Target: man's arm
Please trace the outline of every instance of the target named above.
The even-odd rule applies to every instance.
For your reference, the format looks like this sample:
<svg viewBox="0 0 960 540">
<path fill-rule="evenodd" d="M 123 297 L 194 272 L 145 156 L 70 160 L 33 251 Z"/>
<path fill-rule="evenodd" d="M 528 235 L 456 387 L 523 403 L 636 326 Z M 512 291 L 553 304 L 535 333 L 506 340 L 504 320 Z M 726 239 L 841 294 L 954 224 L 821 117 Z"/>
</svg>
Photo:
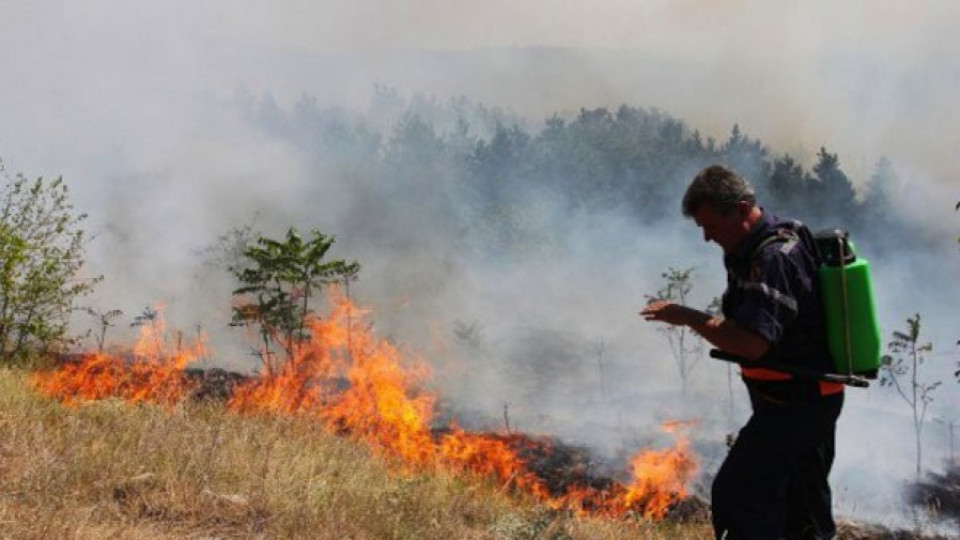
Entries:
<svg viewBox="0 0 960 540">
<path fill-rule="evenodd" d="M 758 360 L 770 350 L 770 343 L 758 334 L 730 320 L 712 316 L 705 312 L 663 300 L 657 300 L 647 305 L 639 314 L 646 320 L 665 322 L 669 324 L 686 326 L 690 328 L 714 346 L 726 352 L 752 360 Z"/>
</svg>

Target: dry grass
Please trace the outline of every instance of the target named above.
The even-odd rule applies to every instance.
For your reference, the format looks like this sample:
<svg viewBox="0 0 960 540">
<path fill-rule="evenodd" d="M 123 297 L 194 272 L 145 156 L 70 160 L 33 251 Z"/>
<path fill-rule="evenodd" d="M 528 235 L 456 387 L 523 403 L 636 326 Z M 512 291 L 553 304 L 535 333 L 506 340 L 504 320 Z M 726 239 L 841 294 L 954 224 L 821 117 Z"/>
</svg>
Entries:
<svg viewBox="0 0 960 540">
<path fill-rule="evenodd" d="M 390 471 L 388 462 L 372 457 L 362 445 L 326 434 L 307 421 L 269 417 L 243 417 L 226 412 L 218 404 L 193 404 L 167 408 L 110 401 L 95 402 L 72 408 L 34 394 L 22 369 L 0 369 L 0 538 L 153 538 L 467 539 L 472 538 L 537 539 L 710 538 L 709 527 L 656 524 L 635 520 L 581 519 L 521 501 L 484 482 L 442 474 L 406 475 Z"/>
</svg>

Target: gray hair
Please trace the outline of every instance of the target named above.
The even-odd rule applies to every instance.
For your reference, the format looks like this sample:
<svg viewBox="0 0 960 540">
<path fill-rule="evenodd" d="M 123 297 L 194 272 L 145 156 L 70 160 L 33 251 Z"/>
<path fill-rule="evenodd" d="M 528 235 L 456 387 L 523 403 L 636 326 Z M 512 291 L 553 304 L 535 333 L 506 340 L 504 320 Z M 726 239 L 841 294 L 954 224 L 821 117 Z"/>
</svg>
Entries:
<svg viewBox="0 0 960 540">
<path fill-rule="evenodd" d="M 716 213 L 726 216 L 730 214 L 739 202 L 746 202 L 752 205 L 756 204 L 755 190 L 747 181 L 731 168 L 718 164 L 706 167 L 697 174 L 686 191 L 682 201 L 682 212 L 684 216 L 691 217 L 705 204 L 710 206 Z"/>
</svg>

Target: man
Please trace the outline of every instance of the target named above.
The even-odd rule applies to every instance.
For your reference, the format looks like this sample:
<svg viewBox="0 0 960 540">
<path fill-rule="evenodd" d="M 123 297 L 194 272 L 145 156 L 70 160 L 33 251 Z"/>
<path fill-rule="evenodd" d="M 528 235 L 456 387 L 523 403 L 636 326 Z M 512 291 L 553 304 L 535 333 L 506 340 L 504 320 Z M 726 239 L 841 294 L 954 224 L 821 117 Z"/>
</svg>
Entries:
<svg viewBox="0 0 960 540">
<path fill-rule="evenodd" d="M 843 401 L 842 385 L 803 378 L 764 368 L 764 361 L 774 360 L 824 372 L 831 371 L 821 302 L 817 288 L 817 258 L 815 244 L 809 231 L 799 222 L 779 219 L 757 205 L 752 187 L 734 171 L 718 164 L 703 169 L 694 179 L 683 197 L 682 211 L 702 229 L 705 241 L 717 243 L 723 250 L 728 279 L 720 317 L 666 301 L 653 301 L 640 312 L 643 319 L 688 326 L 717 348 L 743 358 L 741 375 L 748 389 L 753 411 L 719 470 L 712 487 L 712 511 L 715 537 L 729 539 L 833 538 L 835 533 L 828 476 L 834 457 L 834 434 Z"/>
</svg>

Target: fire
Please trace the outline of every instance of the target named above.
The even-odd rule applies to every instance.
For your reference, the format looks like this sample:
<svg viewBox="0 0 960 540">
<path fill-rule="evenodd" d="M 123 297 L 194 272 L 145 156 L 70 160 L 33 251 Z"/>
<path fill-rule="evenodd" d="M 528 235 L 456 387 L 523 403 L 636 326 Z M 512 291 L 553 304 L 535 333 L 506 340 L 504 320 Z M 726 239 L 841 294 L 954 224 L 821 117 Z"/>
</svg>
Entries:
<svg viewBox="0 0 960 540">
<path fill-rule="evenodd" d="M 639 504 L 646 509 L 645 514 L 650 517 L 658 519 L 663 517 L 674 503 L 686 497 L 686 484 L 697 471 L 697 464 L 689 449 L 689 444 L 686 438 L 678 436 L 676 447 L 664 451 L 644 450 L 635 455 L 631 460 L 631 468 L 634 480 L 626 489 L 623 499 L 624 506 L 629 508 Z M 691 424 L 682 422 L 670 422 L 663 425 L 664 430 L 675 435 Z"/>
<path fill-rule="evenodd" d="M 309 339 L 298 345 L 286 362 L 266 361 L 260 373 L 235 387 L 226 407 L 237 414 L 296 415 L 314 419 L 332 432 L 360 440 L 385 457 L 396 458 L 405 470 L 420 471 L 440 467 L 460 473 L 479 475 L 530 495 L 552 507 L 587 514 L 618 516 L 632 511 L 653 519 L 661 519 L 673 504 L 687 496 L 686 486 L 696 472 L 696 462 L 682 432 L 689 424 L 671 423 L 663 427 L 677 439 L 674 447 L 662 450 L 643 450 L 630 459 L 631 482 L 594 482 L 580 470 L 573 479 L 559 482 L 546 471 L 537 470 L 536 456 L 549 456 L 556 451 L 549 439 L 514 433 L 472 433 L 456 425 L 434 426 L 435 395 L 425 391 L 432 374 L 426 363 L 406 355 L 388 341 L 376 338 L 369 325 L 362 324 L 366 312 L 357 309 L 349 299 L 335 292 L 330 295 L 330 310 L 325 316 L 309 320 Z M 201 342 L 171 352 L 163 350 L 165 329 L 161 322 L 144 327 L 131 357 L 102 354 L 85 354 L 81 362 L 65 365 L 53 372 L 35 374 L 34 381 L 40 392 L 69 402 L 114 396 L 131 401 L 148 401 L 169 404 L 185 398 L 191 387 L 182 370 L 205 353 Z"/>
<path fill-rule="evenodd" d="M 35 387 L 43 394 L 59 398 L 66 403 L 72 404 L 79 400 L 96 400 L 115 397 L 131 402 L 150 402 L 172 405 L 183 399 L 192 387 L 183 374 L 183 370 L 190 364 L 204 357 L 207 351 L 202 337 L 188 344 L 178 343 L 171 351 L 166 342 L 166 325 L 162 315 L 162 309 L 157 309 L 155 318 L 149 323 L 141 326 L 138 340 L 130 353 L 118 355 L 100 352 L 82 354 L 79 361 L 62 364 L 56 371 L 35 373 L 32 378 Z"/>
<path fill-rule="evenodd" d="M 322 421 L 334 432 L 347 433 L 371 444 L 374 448 L 418 464 L 429 462 L 430 432 L 429 427 L 434 401 L 433 396 L 413 391 L 430 375 L 425 364 L 413 362 L 404 365 L 399 351 L 385 340 L 376 341 L 371 332 L 351 323 L 363 315 L 346 297 L 335 295 L 331 298 L 333 306 L 327 318 L 309 320 L 311 339 L 303 344 L 292 358 L 277 370 L 270 370 L 236 389 L 227 407 L 241 413 L 262 412 L 311 415 Z"/>
</svg>

